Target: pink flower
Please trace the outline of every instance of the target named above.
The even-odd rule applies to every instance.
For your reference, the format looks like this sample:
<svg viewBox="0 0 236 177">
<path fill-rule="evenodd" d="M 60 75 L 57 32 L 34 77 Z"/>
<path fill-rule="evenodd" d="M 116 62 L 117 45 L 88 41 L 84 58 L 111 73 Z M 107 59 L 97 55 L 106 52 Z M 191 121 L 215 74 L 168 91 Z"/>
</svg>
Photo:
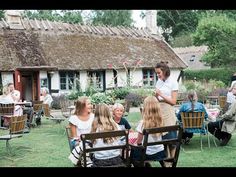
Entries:
<svg viewBox="0 0 236 177">
<path fill-rule="evenodd" d="M 113 65 L 111 64 L 109 64 L 107 65 L 109 69 L 112 69 L 113 67 Z"/>
</svg>

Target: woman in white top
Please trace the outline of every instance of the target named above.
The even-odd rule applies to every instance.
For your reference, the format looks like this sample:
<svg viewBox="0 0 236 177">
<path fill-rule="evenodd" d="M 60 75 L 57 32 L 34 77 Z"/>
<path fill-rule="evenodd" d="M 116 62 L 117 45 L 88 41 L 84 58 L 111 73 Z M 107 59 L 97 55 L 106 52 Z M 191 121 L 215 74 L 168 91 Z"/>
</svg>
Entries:
<svg viewBox="0 0 236 177">
<path fill-rule="evenodd" d="M 136 129 L 138 133 L 138 137 L 137 142 L 138 145 L 143 143 L 143 129 L 150 128 L 161 127 L 163 126 L 163 122 L 161 113 L 160 108 L 160 104 L 155 96 L 149 96 L 145 98 L 142 113 L 142 119 L 139 123 Z M 160 145 L 148 146 L 146 150 L 146 160 L 154 160 L 159 161 L 166 157 L 164 151 L 164 147 L 161 143 Z M 140 149 L 134 148 L 136 149 L 131 149 L 131 153 L 130 155 L 131 161 L 135 167 L 138 164 L 134 162 L 141 160 L 141 153 Z M 162 140 L 162 135 L 160 134 L 152 134 L 154 135 L 149 135 L 148 140 L 148 142 L 152 142 L 160 140 Z"/>
<path fill-rule="evenodd" d="M 175 105 L 177 101 L 178 91 L 178 82 L 175 80 L 171 79 L 170 74 L 170 70 L 169 66 L 165 63 L 161 62 L 156 64 L 155 71 L 157 73 L 158 79 L 156 86 L 155 95 L 159 101 L 163 118 L 163 126 L 168 126 L 175 125 L 177 121 L 176 114 L 175 115 L 174 105 Z M 174 138 L 178 135 L 177 134 L 176 132 L 170 132 L 164 136 L 163 135 L 163 139 L 169 139 Z M 170 155 L 168 150 L 168 156 L 173 156 L 175 152 L 175 147 L 170 147 Z"/>
<path fill-rule="evenodd" d="M 90 132 L 105 132 L 110 131 L 121 130 L 119 126 L 114 120 L 112 116 L 111 112 L 107 104 L 102 103 L 102 104 L 97 105 L 95 111 L 95 118 L 92 125 L 92 131 Z M 93 161 L 94 166 L 106 166 L 117 165 L 122 163 L 121 152 L 119 149 L 100 151 L 94 152 L 94 156 Z M 93 143 L 93 147 L 102 147 L 118 145 L 120 144 L 120 139 L 118 138 L 105 138 L 103 139 L 96 139 L 98 140 L 91 142 Z"/>
<path fill-rule="evenodd" d="M 88 97 L 84 96 L 82 97 L 80 97 L 76 102 L 74 115 L 71 116 L 68 121 L 69 121 L 69 125 L 71 129 L 71 133 L 73 138 L 72 141 L 72 145 L 75 146 L 80 140 L 80 135 L 86 133 L 90 133 L 93 120 L 94 120 L 94 115 L 92 112 L 92 105 Z"/>
<path fill-rule="evenodd" d="M 42 102 L 43 100 L 43 104 L 48 104 L 50 108 L 52 105 L 53 100 L 51 94 L 50 96 L 48 88 L 44 87 L 41 89 L 42 98 L 41 96 L 40 99 Z"/>
<path fill-rule="evenodd" d="M 72 139 L 71 140 L 71 144 L 74 149 L 73 149 L 68 158 L 69 158 L 74 165 L 79 165 L 81 161 L 80 160 L 81 153 L 80 153 L 82 149 L 82 142 L 80 139 L 80 135 L 86 133 L 91 133 L 92 123 L 94 119 L 94 115 L 92 112 L 92 105 L 89 98 L 85 96 L 81 96 L 76 102 L 74 115 L 71 116 L 68 121 L 69 121 L 69 125 L 71 130 Z M 87 162 L 87 166 L 91 165 L 91 164 L 88 158 Z"/>
</svg>

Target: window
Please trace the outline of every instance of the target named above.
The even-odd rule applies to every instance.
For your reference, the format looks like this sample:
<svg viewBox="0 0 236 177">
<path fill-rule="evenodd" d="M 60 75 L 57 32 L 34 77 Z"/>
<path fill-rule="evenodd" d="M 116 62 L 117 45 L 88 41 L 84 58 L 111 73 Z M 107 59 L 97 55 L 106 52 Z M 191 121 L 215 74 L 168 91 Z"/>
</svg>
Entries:
<svg viewBox="0 0 236 177">
<path fill-rule="evenodd" d="M 196 56 L 194 55 L 192 55 L 190 59 L 190 62 L 193 62 L 195 60 Z"/>
<path fill-rule="evenodd" d="M 143 69 L 143 84 L 144 86 L 148 86 L 153 87 L 155 84 L 157 80 L 157 78 L 154 70 L 152 69 Z"/>
<path fill-rule="evenodd" d="M 104 88 L 105 83 L 104 78 L 105 78 L 104 74 L 105 75 L 104 71 L 89 71 L 88 74 L 89 82 L 90 86 L 91 86 L 99 90 L 103 90 L 102 91 L 106 88 Z"/>
<path fill-rule="evenodd" d="M 44 78 L 40 80 L 40 84 L 41 88 L 44 87 L 48 88 L 48 79 L 46 78 Z"/>
<path fill-rule="evenodd" d="M 60 89 L 63 90 L 71 90 L 75 88 L 78 89 L 79 87 L 79 73 L 71 71 L 61 71 L 60 73 L 59 71 L 60 79 Z"/>
</svg>

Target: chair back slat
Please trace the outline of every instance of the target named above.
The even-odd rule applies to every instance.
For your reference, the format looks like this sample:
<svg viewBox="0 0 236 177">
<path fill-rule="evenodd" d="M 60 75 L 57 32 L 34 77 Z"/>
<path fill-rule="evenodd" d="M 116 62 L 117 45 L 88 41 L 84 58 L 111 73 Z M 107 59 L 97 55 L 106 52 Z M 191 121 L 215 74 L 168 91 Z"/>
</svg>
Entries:
<svg viewBox="0 0 236 177">
<path fill-rule="evenodd" d="M 19 116 L 15 116 L 11 117 L 10 126 L 9 125 L 10 134 L 12 134 L 23 133 L 23 132 L 25 128 L 26 118 L 27 120 L 27 115 L 25 114 L 26 115 Z"/>
<path fill-rule="evenodd" d="M 172 167 L 176 167 L 178 161 L 179 153 L 180 149 L 181 141 L 183 130 L 180 126 L 181 125 L 174 125 L 172 126 L 167 126 L 163 127 L 155 128 L 144 129 L 143 131 L 144 139 L 143 144 L 141 148 L 143 149 L 141 159 L 141 163 L 144 167 L 144 161 L 147 147 L 150 146 L 162 144 L 165 145 L 175 145 L 176 148 L 174 156 L 172 158 L 168 158 L 172 163 Z M 151 134 L 155 134 L 159 133 L 162 134 L 166 132 L 170 132 L 172 131 L 176 131 L 178 136 L 175 138 L 168 139 L 164 139 L 152 142 L 148 142 L 148 138 Z M 163 160 L 165 160 L 164 158 Z"/>
<path fill-rule="evenodd" d="M 50 117 L 50 109 L 48 104 L 42 104 L 42 106 L 44 113 L 45 118 L 46 117 Z"/>
<path fill-rule="evenodd" d="M 14 115 L 14 103 L 6 104 L 2 104 L 1 102 L 0 107 L 0 116 L 10 116 Z"/>
<path fill-rule="evenodd" d="M 202 128 L 203 124 L 204 124 L 204 120 L 205 114 L 204 112 L 181 112 L 181 116 L 183 127 L 183 129 L 190 128 Z"/>
<path fill-rule="evenodd" d="M 115 131 L 103 132 L 89 133 L 85 134 L 81 134 L 81 138 L 83 146 L 83 155 L 84 167 L 86 167 L 86 153 L 89 153 L 99 151 L 110 150 L 117 149 L 121 149 L 123 158 L 125 158 L 125 163 L 127 167 L 130 166 L 129 153 L 128 134 L 128 130 L 117 130 Z M 86 146 L 86 143 L 92 141 L 92 140 L 96 140 L 102 138 L 109 138 L 122 137 L 124 136 L 125 138 L 125 144 L 107 146 L 99 147 L 90 147 Z M 124 153 L 125 151 L 125 155 L 124 157 Z"/>
<path fill-rule="evenodd" d="M 225 96 L 219 96 L 218 101 L 219 99 L 219 104 L 221 109 L 224 109 L 226 104 L 227 97 Z"/>
<path fill-rule="evenodd" d="M 38 111 L 42 110 L 43 101 L 33 101 L 33 108 L 34 112 L 38 112 Z"/>
</svg>

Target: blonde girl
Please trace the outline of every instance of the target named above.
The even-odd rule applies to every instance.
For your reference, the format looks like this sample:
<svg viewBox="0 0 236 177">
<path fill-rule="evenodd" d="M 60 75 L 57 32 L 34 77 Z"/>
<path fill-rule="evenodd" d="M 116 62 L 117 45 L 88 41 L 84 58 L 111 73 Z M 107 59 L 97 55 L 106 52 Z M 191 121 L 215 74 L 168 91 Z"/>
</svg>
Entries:
<svg viewBox="0 0 236 177">
<path fill-rule="evenodd" d="M 149 128 L 162 127 L 163 125 L 163 121 L 160 109 L 160 105 L 156 97 L 154 96 L 149 96 L 145 98 L 143 108 L 142 115 L 142 119 L 139 123 L 136 129 L 138 133 L 137 145 L 142 144 L 143 140 L 143 129 Z M 152 146 L 148 146 L 146 152 L 146 160 L 154 160 L 158 161 L 164 158 L 165 157 L 164 146 L 162 145 L 156 145 Z M 141 151 L 138 149 L 132 149 L 131 152 L 131 160 L 135 166 L 135 161 L 139 161 L 141 157 Z M 151 142 L 161 140 L 162 136 L 161 134 L 153 134 L 148 137 L 148 142 Z"/>
<path fill-rule="evenodd" d="M 95 118 L 92 125 L 92 131 L 90 132 L 105 132 L 110 131 L 121 130 L 120 129 L 119 125 L 115 122 L 110 111 L 109 107 L 105 104 L 100 104 L 96 106 L 95 113 Z M 121 164 L 122 162 L 120 149 L 116 149 L 114 150 L 100 151 L 94 152 L 94 156 L 93 161 L 94 166 L 107 166 Z M 119 145 L 120 141 L 118 138 L 106 138 L 102 139 L 99 139 L 95 141 L 92 142 L 94 147 L 101 147 L 113 145 Z"/>
</svg>

